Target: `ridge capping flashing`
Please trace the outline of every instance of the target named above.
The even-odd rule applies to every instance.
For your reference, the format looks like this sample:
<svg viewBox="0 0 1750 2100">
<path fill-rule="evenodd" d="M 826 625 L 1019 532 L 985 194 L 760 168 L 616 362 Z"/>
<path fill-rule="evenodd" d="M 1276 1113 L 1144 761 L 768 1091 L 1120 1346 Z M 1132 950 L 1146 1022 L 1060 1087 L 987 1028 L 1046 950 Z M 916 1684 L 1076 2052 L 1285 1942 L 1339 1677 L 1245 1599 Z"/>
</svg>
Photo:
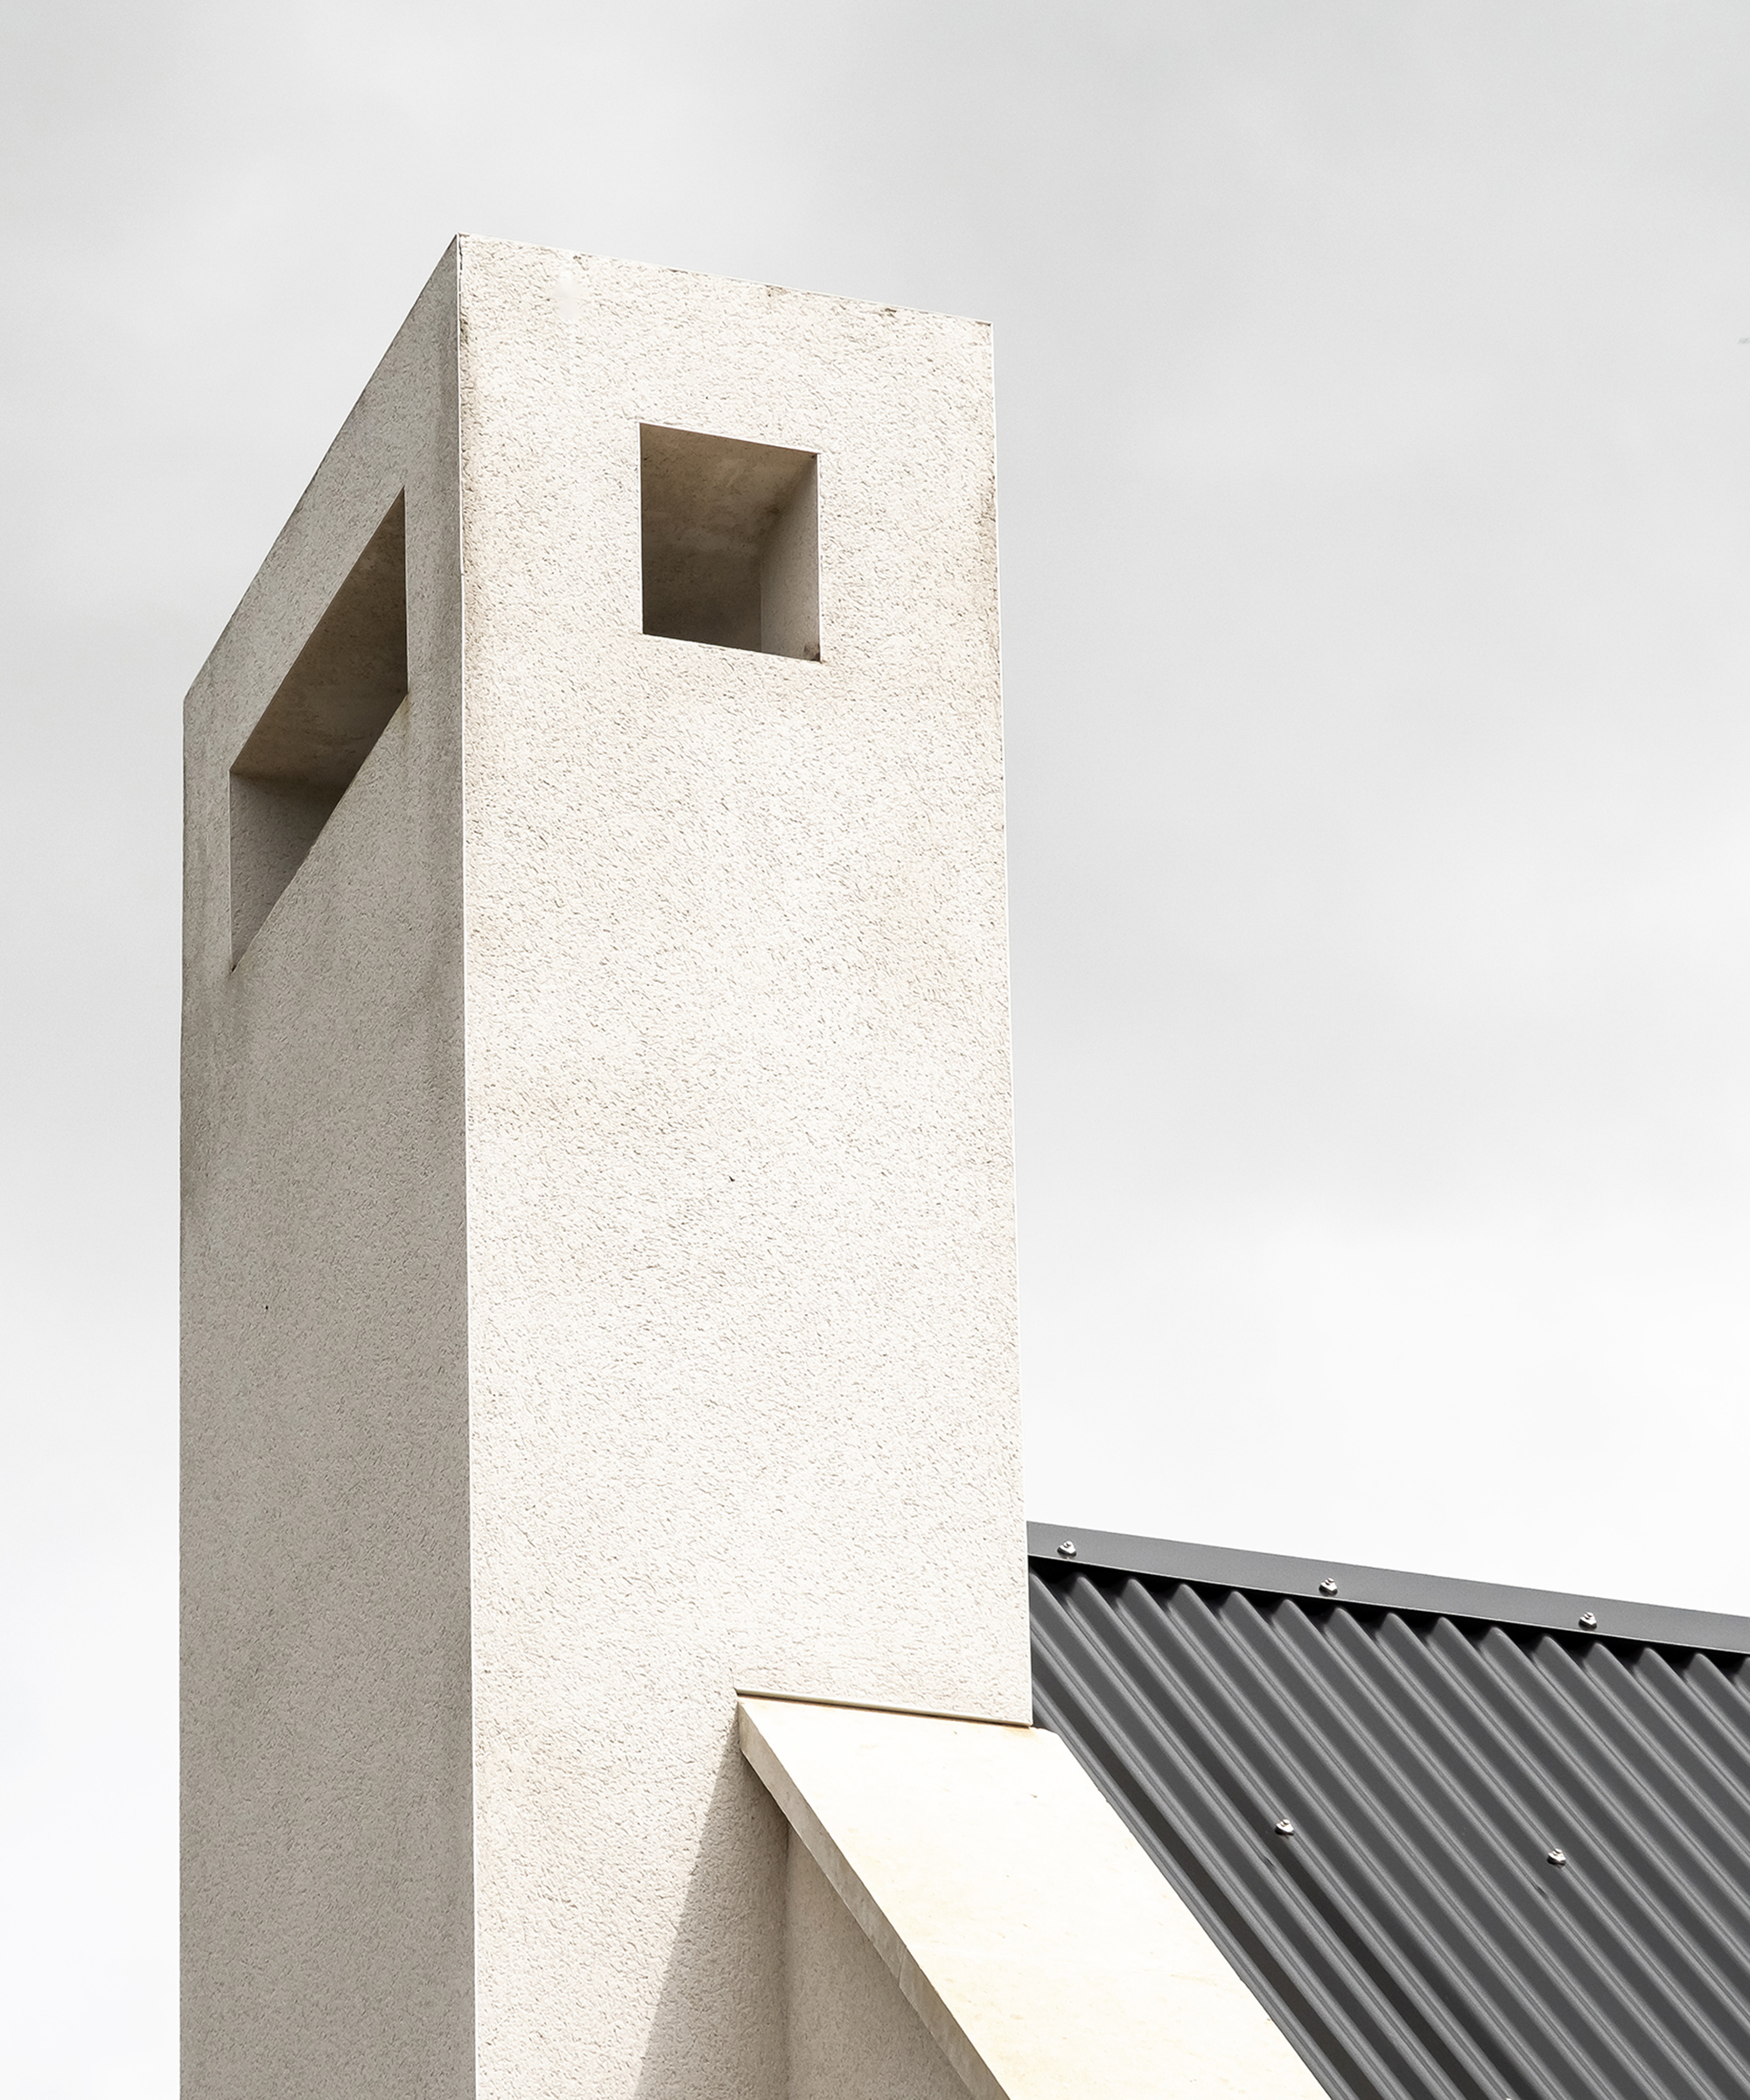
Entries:
<svg viewBox="0 0 1750 2100">
<path fill-rule="evenodd" d="M 1206 1544 L 1028 1522 L 1028 1559 L 1056 1568 L 1128 1573 L 1297 1598 L 1328 1607 L 1344 1606 L 1488 1621 L 1567 1634 L 1578 1640 L 1616 1640 L 1736 1655 L 1750 1655 L 1750 1617 L 1530 1588 Z M 1058 1545 L 1069 1539 L 1075 1544 L 1074 1558 L 1060 1557 Z M 1339 1586 L 1334 1594 L 1320 1586 L 1331 1578 Z M 1583 1614 L 1595 1615 L 1596 1626 L 1582 1626 Z"/>
</svg>

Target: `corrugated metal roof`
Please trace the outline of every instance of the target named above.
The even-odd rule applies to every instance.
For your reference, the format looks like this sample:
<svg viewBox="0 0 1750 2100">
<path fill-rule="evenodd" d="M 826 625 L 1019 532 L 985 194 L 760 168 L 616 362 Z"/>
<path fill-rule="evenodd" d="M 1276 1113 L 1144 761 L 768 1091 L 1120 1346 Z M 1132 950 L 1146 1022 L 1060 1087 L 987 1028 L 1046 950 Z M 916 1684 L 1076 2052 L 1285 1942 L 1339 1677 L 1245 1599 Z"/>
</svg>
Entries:
<svg viewBox="0 0 1750 2100">
<path fill-rule="evenodd" d="M 1746 2100 L 1750 2078 L 1750 1623 L 1624 1606 L 1647 1628 L 1706 1628 L 1714 1645 L 1613 1634 L 1606 1605 L 1459 1585 L 1422 1578 L 1368 1575 L 1366 1602 L 1345 1594 L 1338 1572 L 1159 1542 L 1123 1542 L 1034 1526 L 1032 1566 L 1036 1720 L 1063 1738 L 1260 1996 L 1330 2093 L 1345 2100 Z M 1544 1623 L 1558 1608 L 1573 1613 L 1560 1632 Z M 1586 1609 L 1600 1619 L 1598 1634 L 1578 1630 Z"/>
</svg>

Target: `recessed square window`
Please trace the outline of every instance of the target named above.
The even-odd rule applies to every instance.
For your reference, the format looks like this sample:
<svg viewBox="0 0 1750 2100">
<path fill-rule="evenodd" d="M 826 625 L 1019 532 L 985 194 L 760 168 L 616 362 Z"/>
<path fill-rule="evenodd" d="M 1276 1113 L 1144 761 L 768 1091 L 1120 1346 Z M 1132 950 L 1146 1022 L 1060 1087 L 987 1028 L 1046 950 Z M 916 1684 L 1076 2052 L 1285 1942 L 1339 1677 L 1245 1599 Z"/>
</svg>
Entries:
<svg viewBox="0 0 1750 2100">
<path fill-rule="evenodd" d="M 648 634 L 811 660 L 820 657 L 816 454 L 660 426 L 641 425 L 643 631 Z"/>
<path fill-rule="evenodd" d="M 239 959 L 299 867 L 408 690 L 403 496 L 398 496 L 321 618 L 233 764 L 229 779 L 233 961 Z"/>
</svg>

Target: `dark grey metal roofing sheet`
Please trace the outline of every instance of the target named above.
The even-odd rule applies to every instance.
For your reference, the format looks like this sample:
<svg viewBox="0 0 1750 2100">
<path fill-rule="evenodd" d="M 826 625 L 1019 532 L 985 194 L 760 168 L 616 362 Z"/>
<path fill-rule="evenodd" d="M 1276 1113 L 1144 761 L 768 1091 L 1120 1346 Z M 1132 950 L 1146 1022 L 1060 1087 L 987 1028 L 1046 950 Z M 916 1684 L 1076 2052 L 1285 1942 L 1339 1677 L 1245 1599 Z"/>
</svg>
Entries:
<svg viewBox="0 0 1750 2100">
<path fill-rule="evenodd" d="M 1750 1621 L 1140 1541 L 1031 1528 L 1036 1720 L 1060 1733 L 1254 1988 L 1332 2096 L 1360 2100 L 1747 2100 L 1750 2063 Z M 1653 1639 L 1654 1626 L 1708 1634 Z"/>
</svg>

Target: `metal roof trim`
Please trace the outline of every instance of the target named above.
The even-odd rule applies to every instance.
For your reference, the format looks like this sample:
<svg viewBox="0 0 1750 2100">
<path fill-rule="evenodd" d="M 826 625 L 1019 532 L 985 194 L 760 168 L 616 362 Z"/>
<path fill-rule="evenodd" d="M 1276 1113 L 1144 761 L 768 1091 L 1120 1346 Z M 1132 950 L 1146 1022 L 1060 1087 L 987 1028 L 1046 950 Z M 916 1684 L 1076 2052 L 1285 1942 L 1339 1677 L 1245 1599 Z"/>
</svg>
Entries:
<svg viewBox="0 0 1750 2100">
<path fill-rule="evenodd" d="M 1750 1618 L 1610 1599 L 1542 1591 L 1465 1579 L 1177 1541 L 1161 1540 L 1029 1522 L 1028 1558 L 1058 1566 L 1101 1569 L 1337 1604 L 1522 1626 L 1596 1638 L 1626 1640 L 1688 1649 L 1750 1656 Z M 1059 1552 L 1067 1540 L 1075 1545 L 1073 1556 Z"/>
</svg>

